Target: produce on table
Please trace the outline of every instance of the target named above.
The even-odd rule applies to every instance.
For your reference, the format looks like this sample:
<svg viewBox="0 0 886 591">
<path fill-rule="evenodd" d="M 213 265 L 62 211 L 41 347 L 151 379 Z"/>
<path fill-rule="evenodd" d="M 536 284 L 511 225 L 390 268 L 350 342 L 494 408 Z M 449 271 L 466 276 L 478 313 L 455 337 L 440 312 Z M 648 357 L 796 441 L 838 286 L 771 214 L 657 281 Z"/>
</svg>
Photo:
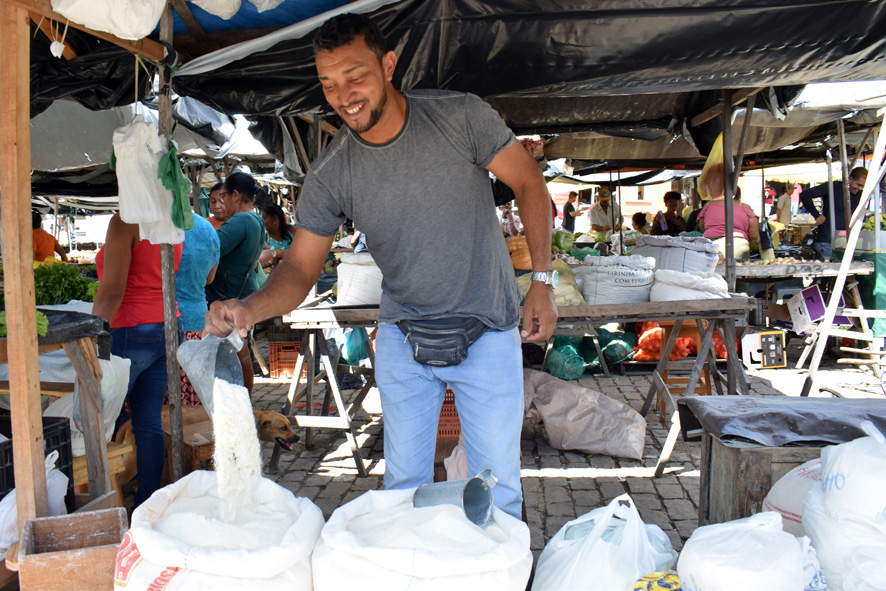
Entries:
<svg viewBox="0 0 886 591">
<path fill-rule="evenodd" d="M 36 313 L 36 323 L 38 336 L 42 337 L 46 335 L 48 328 L 48 319 L 39 309 Z M 7 337 L 7 328 L 6 324 L 5 311 L 0 312 L 0 337 Z"/>
<path fill-rule="evenodd" d="M 532 270 L 532 263 L 529 248 L 521 248 L 511 253 L 511 261 L 514 268 L 518 270 Z"/>
<path fill-rule="evenodd" d="M 67 303 L 72 300 L 93 301 L 95 296 L 90 294 L 90 286 L 93 282 L 83 276 L 76 267 L 62 264 L 39 265 L 34 270 L 35 296 L 37 305 L 55 305 Z"/>
<path fill-rule="evenodd" d="M 743 261 L 736 261 L 737 266 L 755 266 L 778 265 L 799 264 L 803 264 L 809 262 L 795 257 L 784 257 L 778 258 Z"/>
<path fill-rule="evenodd" d="M 872 215 L 866 219 L 861 230 L 872 231 L 876 229 L 875 216 Z M 880 230 L 886 230 L 886 213 L 881 213 L 880 220 Z"/>
<path fill-rule="evenodd" d="M 575 239 L 575 237 L 572 233 L 564 231 L 558 231 L 553 233 L 552 238 L 552 243 L 551 245 L 553 253 L 568 253 L 572 247 Z"/>
</svg>

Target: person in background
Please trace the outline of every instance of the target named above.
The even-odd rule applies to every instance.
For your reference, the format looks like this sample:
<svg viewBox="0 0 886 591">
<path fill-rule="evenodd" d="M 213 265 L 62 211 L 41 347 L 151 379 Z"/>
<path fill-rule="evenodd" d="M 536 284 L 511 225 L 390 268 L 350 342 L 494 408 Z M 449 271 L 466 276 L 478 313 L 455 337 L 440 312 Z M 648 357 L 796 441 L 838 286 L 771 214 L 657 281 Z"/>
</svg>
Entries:
<svg viewBox="0 0 886 591">
<path fill-rule="evenodd" d="M 272 203 L 262 207 L 261 215 L 267 235 L 265 247 L 260 256 L 260 263 L 268 270 L 274 268 L 290 247 L 295 233 L 295 226 L 289 223 L 286 214 L 279 205 Z"/>
<path fill-rule="evenodd" d="M 205 287 L 214 280 L 220 254 L 220 243 L 216 230 L 208 220 L 194 213 L 194 228 L 185 232 L 180 266 L 175 276 L 176 297 L 183 327 L 185 340 L 201 340 L 204 326 L 205 315 L 208 310 Z M 201 404 L 193 386 L 182 368 L 180 368 L 182 406 L 196 406 Z"/>
<path fill-rule="evenodd" d="M 737 188 L 735 197 L 733 199 L 733 253 L 735 259 L 747 259 L 750 255 L 750 243 L 759 239 L 759 221 L 750 207 L 741 203 L 741 189 Z M 711 201 L 702 208 L 698 215 L 698 229 L 703 232 L 703 236 L 717 243 L 721 254 L 725 257 L 726 251 L 725 238 L 726 234 L 725 219 L 725 200 L 723 194 L 720 197 Z"/>
<path fill-rule="evenodd" d="M 786 183 L 784 193 L 778 198 L 776 209 L 776 221 L 786 226 L 790 224 L 792 219 L 791 202 L 791 196 L 795 189 L 794 183 Z"/>
<path fill-rule="evenodd" d="M 799 198 L 808 213 L 813 217 L 818 228 L 816 233 L 815 248 L 822 260 L 829 261 L 832 257 L 832 240 L 828 218 L 830 212 L 828 183 L 824 183 L 801 192 Z M 847 216 L 851 216 L 852 212 L 844 212 L 843 186 L 841 181 L 835 179 L 832 184 L 834 199 L 834 227 L 837 232 L 846 231 L 846 222 Z M 864 167 L 857 167 L 851 171 L 849 176 L 850 204 L 853 211 L 858 207 L 868 172 Z M 821 211 L 817 210 L 813 198 L 821 198 L 822 202 Z"/>
<path fill-rule="evenodd" d="M 220 256 L 215 278 L 206 288 L 207 302 L 246 298 L 259 288 L 256 269 L 259 258 L 266 240 L 265 226 L 262 220 L 253 210 L 255 187 L 255 181 L 251 175 L 241 172 L 232 173 L 226 180 L 222 193 L 228 218 L 218 230 L 220 245 Z M 248 342 L 239 353 L 246 388 L 251 393 L 254 380 L 254 376 Z"/>
<path fill-rule="evenodd" d="M 650 233 L 653 235 L 662 235 L 677 236 L 682 232 L 686 231 L 686 222 L 682 217 L 680 210 L 682 203 L 682 199 L 681 194 L 675 191 L 670 191 L 665 194 L 663 198 L 666 208 L 665 212 L 659 211 L 652 222 Z"/>
<path fill-rule="evenodd" d="M 64 262 L 68 261 L 67 255 L 64 249 L 52 234 L 42 229 L 42 217 L 37 211 L 32 211 L 32 234 L 34 257 L 34 261 L 38 262 L 42 262 L 48 258 L 58 255 L 59 259 Z"/>
<path fill-rule="evenodd" d="M 575 218 L 588 209 L 582 207 L 576 208 L 578 200 L 578 192 L 572 191 L 568 194 L 568 198 L 563 210 L 563 220 L 561 226 L 563 229 L 571 233 L 575 233 Z"/>
<path fill-rule="evenodd" d="M 124 223 L 117 212 L 110 220 L 104 245 L 96 256 L 97 271 L 100 282 L 92 312 L 110 323 L 112 341 L 111 354 L 131 360 L 127 396 L 135 441 L 138 451 L 136 459 L 138 486 L 135 496 L 136 508 L 159 488 L 166 455 L 165 440 L 161 419 L 161 410 L 167 388 L 166 360 L 160 246 L 141 239 L 138 224 Z M 183 246 L 179 244 L 173 247 L 175 270 L 180 266 Z M 179 318 L 178 328 L 181 341 L 182 325 Z M 127 419 L 121 415 L 118 426 Z"/>
<path fill-rule="evenodd" d="M 620 227 L 623 223 L 623 218 L 617 204 L 612 201 L 610 190 L 604 187 L 597 188 L 597 201 L 590 210 L 591 230 L 597 233 L 596 238 L 597 241 L 608 241 L 613 230 Z"/>
<path fill-rule="evenodd" d="M 223 195 L 224 187 L 224 183 L 216 183 L 211 189 L 209 194 L 210 200 L 210 210 L 213 215 L 207 219 L 214 229 L 218 230 L 221 226 L 229 217 L 225 208 Z"/>
<path fill-rule="evenodd" d="M 498 207 L 501 212 L 501 219 L 503 227 L 503 232 L 509 236 L 515 236 L 520 234 L 523 230 L 523 226 L 518 216 L 514 214 L 512 204 L 510 201 Z"/>
<path fill-rule="evenodd" d="M 647 217 L 645 213 L 641 212 L 637 212 L 632 215 L 632 228 L 642 234 L 648 234 L 647 221 Z"/>
</svg>

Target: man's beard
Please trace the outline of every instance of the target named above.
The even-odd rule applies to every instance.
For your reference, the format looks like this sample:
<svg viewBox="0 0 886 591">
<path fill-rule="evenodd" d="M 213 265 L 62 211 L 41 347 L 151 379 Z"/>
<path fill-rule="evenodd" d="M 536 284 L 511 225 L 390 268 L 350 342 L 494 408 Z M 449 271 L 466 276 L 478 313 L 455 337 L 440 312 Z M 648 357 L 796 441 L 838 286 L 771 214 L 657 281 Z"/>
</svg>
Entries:
<svg viewBox="0 0 886 591">
<path fill-rule="evenodd" d="M 381 117 L 384 106 L 385 106 L 387 97 L 386 88 L 384 88 L 382 97 L 377 108 L 371 109 L 369 119 L 365 126 L 358 128 L 352 127 L 352 130 L 358 134 L 364 134 L 377 124 Z"/>
</svg>

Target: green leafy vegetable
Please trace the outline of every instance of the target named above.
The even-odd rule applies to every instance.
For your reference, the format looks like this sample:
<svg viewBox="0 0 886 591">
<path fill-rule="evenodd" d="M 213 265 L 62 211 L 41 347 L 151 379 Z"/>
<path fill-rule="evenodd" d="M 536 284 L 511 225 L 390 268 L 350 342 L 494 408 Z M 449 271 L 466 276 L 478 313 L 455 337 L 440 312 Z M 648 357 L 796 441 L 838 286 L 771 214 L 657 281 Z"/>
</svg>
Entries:
<svg viewBox="0 0 886 591">
<path fill-rule="evenodd" d="M 34 271 L 36 305 L 53 305 L 64 304 L 71 300 L 93 301 L 89 296 L 90 280 L 82 276 L 76 267 L 62 264 L 47 266 L 38 266 Z"/>
<path fill-rule="evenodd" d="M 48 319 L 43 313 L 38 310 L 36 313 L 36 323 L 38 336 L 44 336 L 47 334 L 48 326 Z M 5 311 L 0 312 L 0 337 L 7 337 L 7 331 Z"/>
</svg>

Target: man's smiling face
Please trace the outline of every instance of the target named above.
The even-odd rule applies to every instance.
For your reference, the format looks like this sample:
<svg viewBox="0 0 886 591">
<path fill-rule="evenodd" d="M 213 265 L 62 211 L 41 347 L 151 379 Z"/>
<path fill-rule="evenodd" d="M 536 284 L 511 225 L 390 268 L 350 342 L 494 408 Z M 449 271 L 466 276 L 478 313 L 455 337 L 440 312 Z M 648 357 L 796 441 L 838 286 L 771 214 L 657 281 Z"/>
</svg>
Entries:
<svg viewBox="0 0 886 591">
<path fill-rule="evenodd" d="M 315 56 L 318 74 L 326 100 L 348 126 L 355 132 L 361 135 L 371 130 L 382 118 L 388 97 L 387 86 L 391 80 L 396 59 L 391 51 L 380 59 L 368 46 L 362 36 L 357 36 L 351 42 L 329 51 L 318 51 Z"/>
</svg>

